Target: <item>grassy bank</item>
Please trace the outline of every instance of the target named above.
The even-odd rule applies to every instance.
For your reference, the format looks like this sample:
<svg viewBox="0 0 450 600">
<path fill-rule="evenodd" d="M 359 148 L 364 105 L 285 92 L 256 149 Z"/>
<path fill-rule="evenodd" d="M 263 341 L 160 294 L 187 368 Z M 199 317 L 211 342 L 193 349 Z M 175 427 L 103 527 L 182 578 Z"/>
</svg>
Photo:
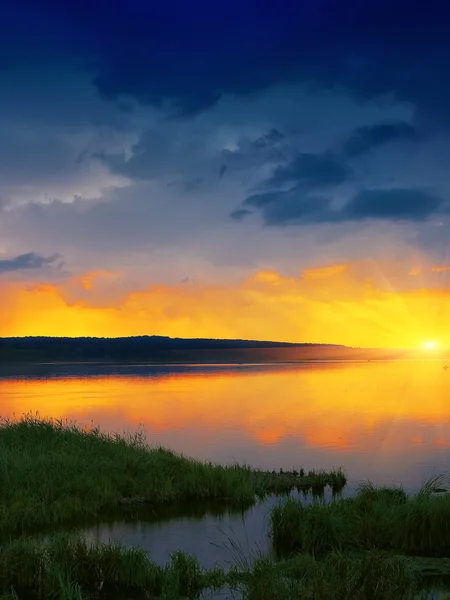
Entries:
<svg viewBox="0 0 450 600">
<path fill-rule="evenodd" d="M 198 598 L 202 591 L 229 588 L 234 597 L 246 600 L 375 600 L 411 600 L 419 597 L 421 586 L 417 570 L 405 559 L 378 552 L 367 552 L 360 556 L 355 556 L 332 553 L 322 561 L 307 555 L 296 556 L 286 561 L 275 563 L 267 557 L 261 557 L 247 567 L 238 562 L 227 574 L 220 567 L 209 571 L 201 569 L 196 559 L 181 552 L 174 553 L 165 568 L 155 565 L 140 549 L 126 550 L 119 545 L 89 545 L 83 538 L 59 535 L 46 542 L 22 538 L 0 548 L 0 593 L 4 591 L 4 598 L 26 600 L 57 598 L 61 600 L 85 600 L 96 597 L 123 600 L 132 598 L 158 598 L 166 600 L 185 598 Z"/>
<path fill-rule="evenodd" d="M 361 487 L 354 498 L 334 501 L 329 504 L 319 503 L 308 505 L 290 499 L 284 504 L 275 508 L 271 515 L 271 527 L 275 547 L 279 553 L 303 552 L 322 557 L 332 551 L 370 550 L 375 549 L 389 551 L 404 555 L 413 555 L 435 557 L 450 557 L 450 496 L 442 478 L 437 478 L 425 485 L 418 494 L 409 497 L 401 488 L 377 488 L 370 484 Z"/>
<path fill-rule="evenodd" d="M 97 430 L 84 431 L 71 424 L 28 416 L 18 421 L 4 421 L 0 426 L 0 527 L 5 541 L 0 545 L 0 600 L 87 600 L 98 597 L 117 600 L 144 599 L 176 600 L 199 597 L 203 591 L 226 588 L 243 600 L 415 600 L 425 598 L 424 591 L 430 581 L 450 579 L 450 560 L 446 558 L 450 550 L 450 495 L 440 493 L 444 483 L 438 479 L 424 487 L 417 496 L 409 497 L 400 489 L 363 486 L 354 498 L 307 504 L 291 499 L 273 510 L 271 517 L 272 534 L 277 550 L 289 554 L 288 558 L 275 562 L 264 555 L 253 561 L 234 556 L 234 565 L 227 574 L 221 569 L 203 570 L 196 559 L 181 552 L 174 553 L 165 567 L 158 566 L 140 549 L 126 549 L 118 544 L 89 544 L 80 536 L 57 534 L 46 540 L 24 536 L 12 541 L 6 540 L 7 533 L 89 516 L 101 516 L 102 512 L 148 501 L 156 506 L 176 502 L 198 502 L 202 500 L 227 500 L 231 503 L 250 505 L 258 495 L 289 492 L 293 487 L 320 495 L 326 485 L 337 492 L 346 484 L 343 472 L 264 472 L 241 466 L 226 467 L 198 462 L 159 448 L 150 448 L 141 436 L 128 437 L 106 435 Z"/>
<path fill-rule="evenodd" d="M 246 466 L 223 466 L 195 461 L 161 448 L 152 448 L 147 445 L 142 435 L 127 438 L 119 435 L 105 435 L 97 429 L 85 431 L 72 424 L 53 420 L 44 420 L 29 415 L 17 421 L 4 420 L 0 425 L 0 532 L 60 523 L 83 517 L 98 516 L 104 511 L 129 503 L 146 502 L 157 505 L 173 502 L 193 502 L 201 500 L 225 500 L 235 504 L 250 505 L 256 497 L 271 493 L 285 493 L 296 487 L 301 490 L 320 492 L 328 485 L 336 491 L 345 486 L 346 476 L 340 471 L 330 473 L 297 471 L 276 473 L 256 470 Z"/>
</svg>

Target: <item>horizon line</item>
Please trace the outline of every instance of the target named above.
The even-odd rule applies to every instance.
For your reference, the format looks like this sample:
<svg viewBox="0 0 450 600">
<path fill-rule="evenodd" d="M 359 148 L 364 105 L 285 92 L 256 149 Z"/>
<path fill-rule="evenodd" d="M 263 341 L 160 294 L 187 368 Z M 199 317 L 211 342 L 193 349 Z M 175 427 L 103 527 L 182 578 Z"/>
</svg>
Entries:
<svg viewBox="0 0 450 600">
<path fill-rule="evenodd" d="M 60 336 L 44 335 L 0 336 L 0 340 L 27 340 L 34 339 L 77 340 L 129 340 L 147 338 L 157 338 L 163 340 L 202 341 L 245 342 L 255 344 L 259 343 L 264 344 L 281 344 L 287 346 L 324 346 L 354 350 L 378 350 L 401 351 L 405 352 L 410 351 L 417 351 L 421 349 L 430 353 L 426 348 L 414 347 L 397 347 L 375 346 L 353 346 L 344 344 L 328 342 L 297 342 L 277 340 L 262 340 L 246 338 L 196 337 L 174 337 L 162 335 L 146 334 L 141 335 L 119 336 L 100 336 L 96 335 L 88 336 L 76 336 L 64 335 Z M 440 347 L 437 351 L 450 350 L 446 347 Z"/>
</svg>

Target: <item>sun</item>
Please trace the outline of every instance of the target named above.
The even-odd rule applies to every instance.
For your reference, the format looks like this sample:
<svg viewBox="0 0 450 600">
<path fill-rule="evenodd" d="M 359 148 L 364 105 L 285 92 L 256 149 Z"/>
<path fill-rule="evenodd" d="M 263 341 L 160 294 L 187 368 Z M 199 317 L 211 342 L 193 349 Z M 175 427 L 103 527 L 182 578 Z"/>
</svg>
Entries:
<svg viewBox="0 0 450 600">
<path fill-rule="evenodd" d="M 426 350 L 431 351 L 437 350 L 439 348 L 439 344 L 437 341 L 431 340 L 427 340 L 422 343 L 422 347 Z"/>
</svg>

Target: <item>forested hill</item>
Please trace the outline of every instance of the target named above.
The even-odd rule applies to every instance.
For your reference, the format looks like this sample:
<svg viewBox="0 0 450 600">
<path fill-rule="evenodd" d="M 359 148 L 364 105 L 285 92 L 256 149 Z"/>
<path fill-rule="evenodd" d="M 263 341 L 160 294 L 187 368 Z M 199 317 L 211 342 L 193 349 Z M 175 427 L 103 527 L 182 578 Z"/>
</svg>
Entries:
<svg viewBox="0 0 450 600">
<path fill-rule="evenodd" d="M 118 338 L 56 338 L 46 337 L 0 338 L 0 363 L 15 362 L 153 362 L 232 363 L 293 362 L 297 361 L 394 359 L 404 357 L 404 351 L 373 349 L 351 348 L 340 345 L 301 343 L 296 344 L 280 342 L 245 340 L 211 339 L 187 339 L 153 336 Z"/>
<path fill-rule="evenodd" d="M 168 361 L 200 360 L 213 361 L 229 360 L 234 361 L 251 359 L 262 360 L 274 358 L 281 349 L 284 359 L 288 350 L 330 350 L 343 349 L 343 346 L 324 344 L 293 344 L 281 342 L 219 339 L 187 339 L 156 336 L 142 336 L 140 337 L 108 338 L 66 338 L 44 337 L 0 338 L 0 360 L 7 361 Z"/>
</svg>

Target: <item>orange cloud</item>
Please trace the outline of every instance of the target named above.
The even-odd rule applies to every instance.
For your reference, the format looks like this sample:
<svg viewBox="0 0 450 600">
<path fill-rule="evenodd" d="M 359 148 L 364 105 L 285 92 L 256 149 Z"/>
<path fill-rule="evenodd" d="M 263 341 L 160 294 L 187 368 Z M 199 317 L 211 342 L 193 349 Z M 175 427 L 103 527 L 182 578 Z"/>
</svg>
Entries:
<svg viewBox="0 0 450 600">
<path fill-rule="evenodd" d="M 9 336 L 44 335 L 53 336 L 69 336 L 73 337 L 99 334 L 104 335 L 108 328 L 114 321 L 114 314 L 117 309 L 111 308 L 101 310 L 80 304 L 70 305 L 63 298 L 63 293 L 60 287 L 56 285 L 28 285 L 16 283 L 0 284 L 0 335 L 4 337 Z"/>
<path fill-rule="evenodd" d="M 417 347 L 423 340 L 436 339 L 444 346 L 450 347 L 450 314 L 447 309 L 450 297 L 450 292 L 444 289 L 420 289 L 401 291 L 399 273 L 407 278 L 407 271 L 402 267 L 359 262 L 345 265 L 335 265 L 307 270 L 297 277 L 286 276 L 274 271 L 259 271 L 238 285 L 153 285 L 141 290 L 128 292 L 120 274 L 100 271 L 86 274 L 65 284 L 33 285 L 16 282 L 0 282 L 0 336 L 27 335 L 110 336 L 150 334 L 189 337 L 212 337 L 266 339 L 308 342 L 323 342 L 365 347 Z"/>
<path fill-rule="evenodd" d="M 307 279 L 314 279 L 333 276 L 334 275 L 338 275 L 347 270 L 349 265 L 343 264 L 338 265 L 334 265 L 323 267 L 306 269 L 303 273 L 303 277 Z"/>
<path fill-rule="evenodd" d="M 97 270 L 99 271 L 92 271 L 85 274 L 78 278 L 73 279 L 74 284 L 79 283 L 84 290 L 90 290 L 94 287 L 94 282 L 102 278 L 105 278 L 112 281 L 116 281 L 121 276 L 121 272 L 119 271 Z"/>
<path fill-rule="evenodd" d="M 449 271 L 450 269 L 450 265 L 440 265 L 436 266 L 433 266 L 431 270 L 433 272 L 442 272 Z"/>
</svg>

